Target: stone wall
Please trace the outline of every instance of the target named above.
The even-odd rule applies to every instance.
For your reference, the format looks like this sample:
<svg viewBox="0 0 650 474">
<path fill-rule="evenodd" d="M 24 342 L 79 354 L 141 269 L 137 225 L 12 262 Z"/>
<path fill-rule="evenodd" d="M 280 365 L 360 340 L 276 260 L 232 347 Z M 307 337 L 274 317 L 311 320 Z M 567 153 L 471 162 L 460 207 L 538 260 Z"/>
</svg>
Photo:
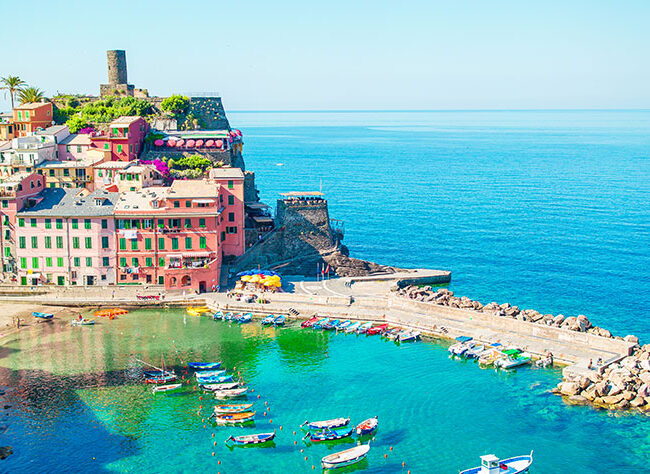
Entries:
<svg viewBox="0 0 650 474">
<path fill-rule="evenodd" d="M 200 120 L 201 125 L 203 129 L 212 130 L 210 129 L 225 130 L 230 130 L 230 126 L 220 97 L 190 97 L 190 105 L 188 113 L 193 115 Z"/>
</svg>

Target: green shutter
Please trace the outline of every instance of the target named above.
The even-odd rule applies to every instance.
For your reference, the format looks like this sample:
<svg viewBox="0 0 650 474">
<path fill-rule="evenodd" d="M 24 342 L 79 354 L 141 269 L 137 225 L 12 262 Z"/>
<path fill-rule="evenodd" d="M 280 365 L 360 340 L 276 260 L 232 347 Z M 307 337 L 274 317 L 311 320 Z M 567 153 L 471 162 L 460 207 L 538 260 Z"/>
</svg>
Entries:
<svg viewBox="0 0 650 474">
<path fill-rule="evenodd" d="M 165 239 L 162 237 L 161 236 L 158 240 L 158 246 L 159 250 L 164 250 L 165 248 Z"/>
<path fill-rule="evenodd" d="M 87 249 L 91 249 L 92 247 L 92 238 L 90 237 L 86 237 L 85 240 L 85 248 Z"/>
<path fill-rule="evenodd" d="M 151 238 L 145 238 L 145 250 L 151 250 L 152 248 L 152 242 Z"/>
<path fill-rule="evenodd" d="M 137 239 L 131 239 L 131 250 L 137 250 L 138 248 L 138 243 Z"/>
<path fill-rule="evenodd" d="M 78 229 L 78 219 L 72 219 L 71 222 L 72 229 Z"/>
<path fill-rule="evenodd" d="M 73 248 L 75 249 L 79 249 L 80 245 L 79 237 L 73 237 L 72 241 L 73 243 Z"/>
<path fill-rule="evenodd" d="M 64 262 L 63 257 L 57 257 L 57 265 L 58 267 L 62 267 L 64 266 Z"/>
<path fill-rule="evenodd" d="M 206 249 L 206 237 L 201 236 L 200 239 L 200 249 Z"/>
<path fill-rule="evenodd" d="M 120 238 L 119 242 L 119 246 L 120 250 L 126 250 L 126 239 L 124 238 Z"/>
<path fill-rule="evenodd" d="M 190 250 L 192 247 L 192 238 L 190 237 L 186 237 L 185 240 L 185 248 L 186 250 Z"/>
</svg>

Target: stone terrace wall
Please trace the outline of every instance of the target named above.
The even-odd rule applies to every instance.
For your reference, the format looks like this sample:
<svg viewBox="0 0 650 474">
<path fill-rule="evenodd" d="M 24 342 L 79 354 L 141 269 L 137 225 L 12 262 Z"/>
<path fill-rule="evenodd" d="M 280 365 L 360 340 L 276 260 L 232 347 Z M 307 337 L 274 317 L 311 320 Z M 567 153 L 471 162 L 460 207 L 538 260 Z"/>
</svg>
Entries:
<svg viewBox="0 0 650 474">
<path fill-rule="evenodd" d="M 203 129 L 212 130 L 210 129 L 225 130 L 229 130 L 230 126 L 220 97 L 190 97 L 190 105 L 188 113 L 190 113 L 200 120 Z"/>
</svg>

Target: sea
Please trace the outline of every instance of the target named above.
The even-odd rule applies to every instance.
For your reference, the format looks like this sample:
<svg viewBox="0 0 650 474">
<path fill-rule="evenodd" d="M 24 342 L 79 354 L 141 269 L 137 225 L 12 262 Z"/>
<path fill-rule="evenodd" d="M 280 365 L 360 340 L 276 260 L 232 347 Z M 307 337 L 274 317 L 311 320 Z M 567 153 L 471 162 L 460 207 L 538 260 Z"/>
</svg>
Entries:
<svg viewBox="0 0 650 474">
<path fill-rule="evenodd" d="M 243 325 L 190 316 L 182 310 L 137 310 L 112 321 L 100 320 L 95 326 L 71 328 L 66 321 L 34 325 L 2 340 L 0 358 L 0 446 L 11 446 L 14 453 L 0 463 L 0 472 L 129 472 L 300 473 L 319 472 L 322 456 L 369 441 L 371 448 L 367 460 L 339 472 L 398 473 L 453 473 L 479 464 L 481 455 L 493 453 L 502 458 L 533 452 L 532 473 L 633 473 L 646 471 L 650 461 L 650 417 L 640 413 L 615 413 L 568 404 L 548 391 L 561 380 L 561 369 L 522 368 L 508 372 L 479 368 L 474 362 L 450 359 L 445 340 L 397 344 L 375 336 L 327 333 L 294 327 L 264 328 L 255 322 Z M 375 111 L 371 112 L 230 112 L 229 120 L 244 133 L 246 166 L 255 172 L 261 199 L 272 205 L 284 191 L 323 191 L 328 199 L 331 217 L 345 221 L 345 242 L 353 256 L 395 266 L 452 270 L 451 290 L 482 302 L 507 302 L 546 313 L 586 316 L 594 323 L 622 336 L 633 334 L 650 343 L 650 301 L 650 111 Z M 217 361 L 250 388 L 245 400 L 256 410 L 254 426 L 218 427 L 208 419 L 216 400 L 200 390 L 186 366 L 188 361 Z M 326 443 L 305 442 L 302 422 L 350 416 L 350 426 L 377 415 L 380 426 L 374 437 Z M 142 361 L 174 368 L 184 384 L 180 393 L 155 395 L 142 381 Z M 231 435 L 276 431 L 276 441 L 268 446 L 230 448 L 224 442 Z"/>
</svg>

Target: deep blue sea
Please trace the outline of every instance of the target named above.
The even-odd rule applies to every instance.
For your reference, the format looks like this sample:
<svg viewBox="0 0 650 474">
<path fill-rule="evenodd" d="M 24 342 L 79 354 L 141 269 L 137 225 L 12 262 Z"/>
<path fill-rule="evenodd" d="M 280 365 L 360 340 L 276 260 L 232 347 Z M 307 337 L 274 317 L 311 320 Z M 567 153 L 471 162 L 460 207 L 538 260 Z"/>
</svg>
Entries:
<svg viewBox="0 0 650 474">
<path fill-rule="evenodd" d="M 618 335 L 635 334 L 650 343 L 650 111 L 431 111 L 413 112 L 229 112 L 230 123 L 244 132 L 246 167 L 255 171 L 261 197 L 274 207 L 280 191 L 322 189 L 328 197 L 331 216 L 345 221 L 345 241 L 353 256 L 395 266 L 445 269 L 453 271 L 452 290 L 483 302 L 507 302 L 546 313 L 570 315 L 583 314 Z"/>
</svg>

